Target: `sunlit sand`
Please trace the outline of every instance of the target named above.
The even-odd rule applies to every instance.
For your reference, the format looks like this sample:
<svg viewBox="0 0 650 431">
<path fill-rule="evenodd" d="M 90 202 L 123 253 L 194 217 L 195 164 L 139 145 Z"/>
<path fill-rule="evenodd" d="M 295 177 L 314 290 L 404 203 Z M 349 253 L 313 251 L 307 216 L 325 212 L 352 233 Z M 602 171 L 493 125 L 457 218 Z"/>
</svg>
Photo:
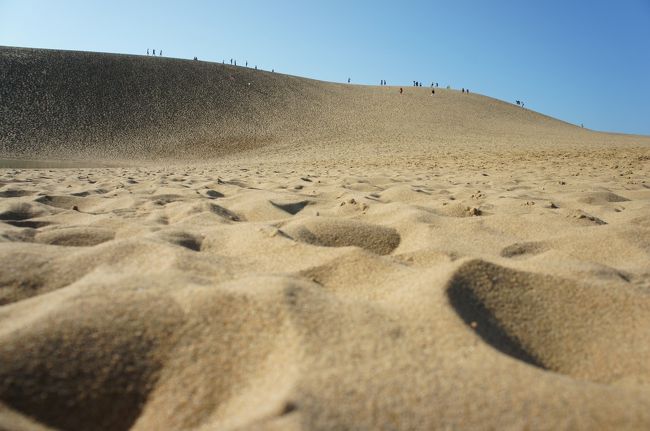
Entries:
<svg viewBox="0 0 650 431">
<path fill-rule="evenodd" d="M 593 132 L 490 97 L 443 89 L 384 87 L 335 84 L 221 64 L 159 58 L 0 48 L 0 66 L 9 98 L 0 98 L 0 422 L 0 429 L 198 429 L 205 430 L 368 429 L 646 429 L 650 428 L 650 137 Z"/>
</svg>

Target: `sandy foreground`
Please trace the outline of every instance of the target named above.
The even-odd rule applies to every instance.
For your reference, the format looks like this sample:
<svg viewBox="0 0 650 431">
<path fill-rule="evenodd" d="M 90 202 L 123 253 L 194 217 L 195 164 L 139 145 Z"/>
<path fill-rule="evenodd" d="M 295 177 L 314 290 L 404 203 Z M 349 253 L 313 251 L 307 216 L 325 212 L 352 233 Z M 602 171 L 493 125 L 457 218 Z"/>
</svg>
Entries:
<svg viewBox="0 0 650 431">
<path fill-rule="evenodd" d="M 327 124 L 342 124 L 339 134 L 325 135 L 306 127 L 318 117 L 309 113 L 304 129 L 290 131 L 276 118 L 267 126 L 275 135 L 261 143 L 242 138 L 230 154 L 225 137 L 217 147 L 220 158 L 204 160 L 210 143 L 184 147 L 192 161 L 169 161 L 173 145 L 153 154 L 162 161 L 132 161 L 120 167 L 63 167 L 61 162 L 4 160 L 0 175 L 0 430 L 89 429 L 296 430 L 523 429 L 650 429 L 650 138 L 594 133 L 478 96 L 443 91 L 448 104 L 426 116 L 421 108 L 431 100 L 425 88 L 401 108 L 377 88 L 349 88 L 386 109 L 346 124 L 351 105 L 325 114 Z M 2 157 L 74 151 L 77 146 L 22 145 L 19 138 L 4 138 Z M 45 127 L 29 131 L 15 114 L 16 122 L 0 124 L 14 136 L 43 135 Z M 487 102 L 493 108 L 484 124 L 474 113 L 464 126 L 451 121 L 467 109 L 481 111 Z M 119 164 L 107 149 L 94 144 L 95 162 Z M 132 136 L 134 158 L 152 149 Z M 338 98 L 346 89 L 322 84 L 327 97 Z M 405 117 L 398 127 L 386 119 L 397 112 Z M 439 127 L 419 124 L 434 114 Z"/>
</svg>

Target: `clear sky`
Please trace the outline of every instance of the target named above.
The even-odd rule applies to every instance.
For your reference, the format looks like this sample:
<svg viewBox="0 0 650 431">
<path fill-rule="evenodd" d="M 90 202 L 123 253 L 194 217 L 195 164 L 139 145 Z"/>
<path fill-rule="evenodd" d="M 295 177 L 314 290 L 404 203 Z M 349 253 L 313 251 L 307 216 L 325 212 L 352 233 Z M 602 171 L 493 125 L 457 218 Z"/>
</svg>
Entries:
<svg viewBox="0 0 650 431">
<path fill-rule="evenodd" d="M 350 77 L 353 83 L 376 85 L 382 78 L 392 85 L 408 85 L 417 79 L 426 85 L 436 80 L 441 86 L 463 87 L 507 101 L 524 100 L 528 108 L 592 129 L 650 135 L 650 0 L 423 0 L 419 1 L 345 0 L 260 0 L 200 1 L 0 0 L 0 45 L 144 54 L 147 48 L 163 49 L 164 56 L 219 61 L 232 58 L 266 69 L 340 83 Z"/>
</svg>

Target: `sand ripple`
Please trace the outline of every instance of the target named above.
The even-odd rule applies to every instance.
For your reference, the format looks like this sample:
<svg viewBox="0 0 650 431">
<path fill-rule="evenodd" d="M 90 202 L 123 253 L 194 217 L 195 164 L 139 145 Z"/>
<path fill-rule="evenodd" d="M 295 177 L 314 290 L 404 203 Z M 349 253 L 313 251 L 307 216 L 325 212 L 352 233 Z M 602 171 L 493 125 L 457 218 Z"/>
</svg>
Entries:
<svg viewBox="0 0 650 431">
<path fill-rule="evenodd" d="M 643 182 L 648 162 L 637 162 L 638 177 L 619 179 L 596 161 L 592 174 L 564 184 L 544 179 L 544 160 L 504 168 L 486 163 L 483 169 L 346 168 L 340 172 L 313 165 L 294 165 L 290 172 L 275 164 L 242 170 L 240 166 L 71 170 L 1 170 L 0 175 L 0 426 L 9 429 L 358 429 L 612 429 L 646 429 L 650 424 L 650 368 L 648 358 L 650 315 L 650 232 L 647 221 L 650 196 Z"/>
</svg>

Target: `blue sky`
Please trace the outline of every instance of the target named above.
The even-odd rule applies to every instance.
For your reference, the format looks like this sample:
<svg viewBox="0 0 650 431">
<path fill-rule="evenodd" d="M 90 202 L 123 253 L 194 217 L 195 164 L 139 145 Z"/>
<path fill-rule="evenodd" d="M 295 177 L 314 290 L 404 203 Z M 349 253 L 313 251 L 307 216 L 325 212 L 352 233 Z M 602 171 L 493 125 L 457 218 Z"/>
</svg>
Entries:
<svg viewBox="0 0 650 431">
<path fill-rule="evenodd" d="M 267 69 L 329 81 L 343 81 L 350 77 L 354 83 L 377 84 L 381 78 L 393 85 L 407 85 L 415 79 L 429 85 L 433 81 L 456 88 L 467 87 L 476 92 L 509 101 L 524 100 L 528 108 L 593 129 L 650 135 L 650 0 L 541 0 L 343 1 L 271 0 L 192 1 L 0 0 L 0 45 L 144 54 L 147 48 L 163 49 L 165 56 L 219 61 L 232 58 Z"/>
</svg>

